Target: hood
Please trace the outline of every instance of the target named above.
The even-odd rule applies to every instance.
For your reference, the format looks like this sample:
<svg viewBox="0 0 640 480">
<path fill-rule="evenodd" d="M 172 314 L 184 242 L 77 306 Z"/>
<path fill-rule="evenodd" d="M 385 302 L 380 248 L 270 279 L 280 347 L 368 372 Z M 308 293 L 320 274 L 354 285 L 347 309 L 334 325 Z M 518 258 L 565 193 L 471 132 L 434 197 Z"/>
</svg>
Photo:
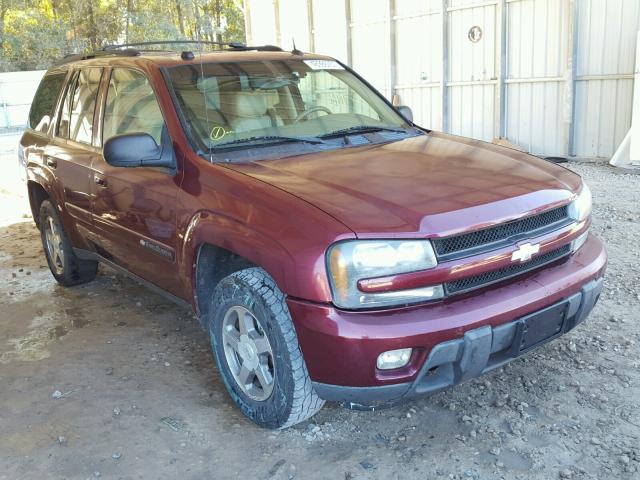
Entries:
<svg viewBox="0 0 640 480">
<path fill-rule="evenodd" d="M 271 160 L 225 166 L 282 189 L 317 207 L 341 222 L 361 237 L 444 236 L 508 221 L 568 202 L 580 188 L 581 178 L 568 170 L 536 157 L 497 145 L 435 132 L 391 143 L 356 147 Z"/>
</svg>

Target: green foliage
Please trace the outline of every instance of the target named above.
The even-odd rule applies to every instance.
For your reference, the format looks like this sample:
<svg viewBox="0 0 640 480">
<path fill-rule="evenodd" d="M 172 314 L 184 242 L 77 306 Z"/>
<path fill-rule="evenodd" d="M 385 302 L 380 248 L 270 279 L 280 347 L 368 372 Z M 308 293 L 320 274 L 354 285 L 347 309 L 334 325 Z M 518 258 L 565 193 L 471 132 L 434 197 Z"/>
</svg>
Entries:
<svg viewBox="0 0 640 480">
<path fill-rule="evenodd" d="M 49 17 L 44 12 L 28 9 L 30 10 L 10 10 L 5 18 L 4 33 L 2 44 L 2 63 L 0 67 L 1 71 L 16 70 L 27 70 L 47 68 L 51 62 L 51 58 L 58 58 L 64 50 L 66 41 L 61 33 L 64 29 L 60 22 Z"/>
<path fill-rule="evenodd" d="M 68 54 L 95 50 L 109 44 L 158 40 L 174 40 L 245 41 L 244 13 L 241 0 L 0 0 L 0 71 L 45 69 L 58 59 Z"/>
</svg>

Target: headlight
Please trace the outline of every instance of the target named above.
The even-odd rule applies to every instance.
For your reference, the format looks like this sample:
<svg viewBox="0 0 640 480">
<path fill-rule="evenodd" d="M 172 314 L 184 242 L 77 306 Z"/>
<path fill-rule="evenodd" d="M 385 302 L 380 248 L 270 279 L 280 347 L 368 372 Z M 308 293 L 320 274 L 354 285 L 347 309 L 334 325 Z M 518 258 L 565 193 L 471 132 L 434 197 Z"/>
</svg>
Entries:
<svg viewBox="0 0 640 480">
<path fill-rule="evenodd" d="M 574 201 L 569 205 L 569 209 L 568 211 L 570 218 L 578 222 L 585 220 L 591 213 L 592 207 L 592 197 L 591 192 L 586 183 L 583 182 L 582 189 Z"/>
<path fill-rule="evenodd" d="M 388 291 L 377 293 L 363 293 L 357 286 L 359 280 L 418 271 L 433 268 L 437 263 L 431 243 L 426 240 L 384 240 L 343 241 L 334 245 L 327 251 L 330 282 L 335 305 L 342 308 L 353 309 L 399 305 L 441 298 L 444 293 L 441 285 L 405 290 Z"/>
</svg>

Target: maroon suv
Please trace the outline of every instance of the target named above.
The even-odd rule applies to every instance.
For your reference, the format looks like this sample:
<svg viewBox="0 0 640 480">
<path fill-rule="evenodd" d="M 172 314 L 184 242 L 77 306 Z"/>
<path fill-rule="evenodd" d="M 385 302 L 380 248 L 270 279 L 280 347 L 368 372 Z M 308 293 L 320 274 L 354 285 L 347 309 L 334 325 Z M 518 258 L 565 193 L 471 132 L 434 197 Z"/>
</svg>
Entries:
<svg viewBox="0 0 640 480">
<path fill-rule="evenodd" d="M 178 302 L 192 307 L 210 336 L 213 352 L 227 390 L 244 414 L 263 427 L 282 428 L 312 417 L 328 399 L 355 408 L 376 408 L 443 389 L 496 368 L 566 332 L 584 320 L 598 300 L 607 258 L 601 242 L 589 232 L 592 195 L 577 175 L 545 160 L 500 146 L 422 129 L 412 122 L 409 108 L 395 107 L 347 66 L 329 57 L 231 43 L 209 53 L 137 50 L 130 45 L 66 59 L 47 72 L 36 94 L 19 153 L 26 172 L 30 202 L 51 271 L 58 282 L 70 286 L 94 279 L 99 261 L 118 269 Z"/>
</svg>

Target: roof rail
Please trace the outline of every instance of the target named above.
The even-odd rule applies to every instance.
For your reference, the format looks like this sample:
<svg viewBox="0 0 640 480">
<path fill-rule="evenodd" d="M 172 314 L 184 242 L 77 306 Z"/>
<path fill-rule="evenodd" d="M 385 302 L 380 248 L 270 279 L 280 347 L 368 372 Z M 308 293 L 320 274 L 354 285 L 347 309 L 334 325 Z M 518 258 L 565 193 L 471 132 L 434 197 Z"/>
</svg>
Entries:
<svg viewBox="0 0 640 480">
<path fill-rule="evenodd" d="M 263 45 L 259 46 L 246 46 L 241 48 L 237 48 L 237 50 L 241 50 L 246 51 L 250 50 L 261 51 L 271 51 L 275 52 L 284 51 L 281 47 L 273 45 Z"/>
<path fill-rule="evenodd" d="M 109 45 L 104 47 L 102 51 L 116 51 L 119 49 L 129 47 L 143 47 L 157 45 L 183 45 L 187 44 L 192 45 L 212 45 L 222 47 L 227 47 L 232 50 L 243 51 L 253 50 L 260 51 L 283 51 L 279 46 L 270 45 L 248 46 L 241 42 L 222 42 L 210 41 L 188 40 L 161 40 L 159 41 L 150 41 L 130 43 Z"/>
<path fill-rule="evenodd" d="M 55 63 L 54 66 L 60 66 L 65 64 L 83 60 L 91 59 L 99 57 L 108 56 L 124 56 L 128 57 L 133 56 L 140 56 L 140 51 L 130 48 L 121 50 L 102 50 L 88 53 L 70 54 L 67 55 L 60 60 Z"/>
<path fill-rule="evenodd" d="M 229 43 L 210 41 L 184 40 L 160 40 L 156 41 L 150 41 L 108 45 L 101 50 L 106 51 L 110 51 L 128 47 L 138 47 L 158 45 L 177 45 L 192 44 L 196 45 L 200 44 L 205 45 L 212 45 L 224 47 L 239 48 L 246 48 L 245 44 L 238 42 L 229 42 Z"/>
<path fill-rule="evenodd" d="M 87 53 L 69 54 L 54 64 L 54 66 L 60 66 L 68 63 L 100 57 L 111 56 L 123 56 L 128 57 L 137 56 L 146 51 L 157 51 L 155 50 L 143 50 L 134 47 L 143 47 L 157 45 L 171 45 L 190 44 L 197 45 L 201 44 L 206 45 L 213 45 L 223 47 L 229 47 L 224 50 L 233 51 L 273 51 L 271 52 L 284 51 L 280 47 L 272 45 L 248 46 L 243 43 L 237 42 L 231 42 L 227 43 L 207 41 L 183 40 L 169 40 L 165 41 L 153 41 L 108 45 L 97 51 Z"/>
</svg>

